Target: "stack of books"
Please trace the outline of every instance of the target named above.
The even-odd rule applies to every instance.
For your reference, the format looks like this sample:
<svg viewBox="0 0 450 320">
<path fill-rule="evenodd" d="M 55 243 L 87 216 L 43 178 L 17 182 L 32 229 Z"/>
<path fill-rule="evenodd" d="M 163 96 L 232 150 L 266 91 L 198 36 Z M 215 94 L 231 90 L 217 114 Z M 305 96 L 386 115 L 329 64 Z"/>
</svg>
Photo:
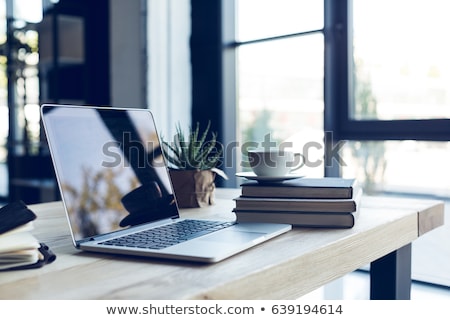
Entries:
<svg viewBox="0 0 450 320">
<path fill-rule="evenodd" d="M 333 178 L 306 178 L 287 181 L 280 183 L 260 183 L 256 181 L 246 181 L 241 186 L 242 190 L 240 196 L 234 199 L 236 203 L 234 210 L 238 222 L 264 222 L 287 223 L 295 226 L 308 227 L 349 228 L 354 226 L 357 217 L 359 213 L 361 199 L 363 191 L 356 179 Z"/>
</svg>

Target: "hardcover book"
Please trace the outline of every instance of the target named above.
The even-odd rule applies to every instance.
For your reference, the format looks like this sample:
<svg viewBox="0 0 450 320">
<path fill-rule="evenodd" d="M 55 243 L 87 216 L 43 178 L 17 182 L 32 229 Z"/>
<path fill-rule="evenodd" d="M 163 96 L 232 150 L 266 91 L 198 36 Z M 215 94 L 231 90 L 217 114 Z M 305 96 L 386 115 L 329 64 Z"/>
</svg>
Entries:
<svg viewBox="0 0 450 320">
<path fill-rule="evenodd" d="M 236 203 L 236 210 L 278 211 L 311 212 L 354 212 L 358 210 L 362 195 L 362 189 L 359 189 L 357 193 L 353 193 L 351 198 L 344 199 L 330 198 L 326 199 L 322 198 L 278 198 L 272 197 L 268 198 L 258 197 L 251 197 L 241 196 L 234 199 Z"/>
<path fill-rule="evenodd" d="M 293 226 L 318 228 L 322 227 L 331 228 L 352 228 L 358 215 L 359 211 L 351 212 L 292 212 L 270 211 L 262 211 L 240 210 L 235 210 L 236 218 L 238 222 L 259 222 L 282 223 L 292 224 Z"/>
<path fill-rule="evenodd" d="M 241 184 L 242 190 L 242 196 L 246 197 L 287 198 L 294 198 L 345 199 L 350 199 L 359 191 L 360 187 L 356 179 L 351 179 L 328 177 L 323 178 L 305 178 L 286 181 L 282 183 L 266 183 L 262 184 L 255 181 L 248 181 Z"/>
</svg>

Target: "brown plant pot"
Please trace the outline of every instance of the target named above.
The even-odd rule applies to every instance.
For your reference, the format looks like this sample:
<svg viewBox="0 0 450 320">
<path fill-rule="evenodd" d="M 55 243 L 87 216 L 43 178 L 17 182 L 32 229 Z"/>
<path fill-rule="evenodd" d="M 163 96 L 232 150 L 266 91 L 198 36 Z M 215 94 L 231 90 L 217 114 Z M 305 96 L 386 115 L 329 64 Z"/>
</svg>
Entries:
<svg viewBox="0 0 450 320">
<path fill-rule="evenodd" d="M 214 196 L 215 184 L 214 182 L 216 173 L 210 170 L 171 170 L 169 171 L 178 205 L 181 208 L 191 208 L 208 206 L 214 204 Z"/>
</svg>

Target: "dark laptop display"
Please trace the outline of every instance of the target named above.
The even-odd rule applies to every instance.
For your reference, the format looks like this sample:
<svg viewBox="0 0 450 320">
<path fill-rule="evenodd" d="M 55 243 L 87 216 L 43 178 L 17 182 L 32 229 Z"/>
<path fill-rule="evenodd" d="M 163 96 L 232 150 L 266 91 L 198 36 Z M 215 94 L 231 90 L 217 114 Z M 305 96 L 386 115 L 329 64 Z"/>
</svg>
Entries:
<svg viewBox="0 0 450 320">
<path fill-rule="evenodd" d="M 60 169 L 58 174 L 74 237 L 78 241 L 97 235 L 111 232 L 134 225 L 166 218 L 178 217 L 176 205 L 168 176 L 164 165 L 156 129 L 153 123 L 139 113 L 123 110 L 106 110 L 85 108 L 81 109 L 50 107 L 43 110 L 48 124 L 48 134 L 58 152 L 54 160 L 62 164 L 55 166 Z"/>
</svg>

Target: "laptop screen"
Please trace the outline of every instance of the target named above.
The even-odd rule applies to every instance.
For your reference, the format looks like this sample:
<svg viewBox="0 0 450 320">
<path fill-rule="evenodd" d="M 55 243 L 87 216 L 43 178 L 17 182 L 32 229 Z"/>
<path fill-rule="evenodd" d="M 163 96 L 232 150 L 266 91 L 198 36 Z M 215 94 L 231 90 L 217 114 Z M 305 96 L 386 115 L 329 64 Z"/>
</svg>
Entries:
<svg viewBox="0 0 450 320">
<path fill-rule="evenodd" d="M 150 111 L 143 109 L 125 109 L 42 105 L 42 117 L 62 197 L 66 207 L 74 240 L 79 241 L 96 235 L 108 233 L 132 226 L 162 219 L 179 217 L 167 169 L 164 163 L 157 131 Z"/>
</svg>

